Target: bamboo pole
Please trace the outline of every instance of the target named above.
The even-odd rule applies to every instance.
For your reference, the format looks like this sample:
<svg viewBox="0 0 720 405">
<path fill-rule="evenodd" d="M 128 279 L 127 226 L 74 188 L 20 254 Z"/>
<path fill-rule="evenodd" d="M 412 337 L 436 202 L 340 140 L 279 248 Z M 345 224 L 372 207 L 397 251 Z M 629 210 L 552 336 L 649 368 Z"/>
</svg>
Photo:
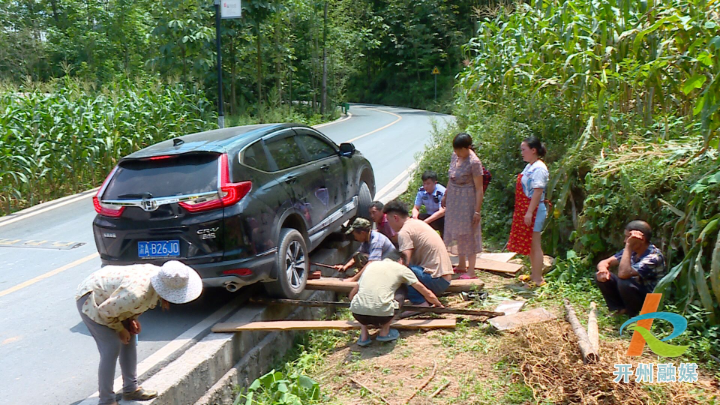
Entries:
<svg viewBox="0 0 720 405">
<path fill-rule="evenodd" d="M 590 342 L 586 331 L 579 322 L 574 310 L 567 299 L 565 299 L 564 304 L 567 314 L 567 318 L 572 327 L 573 331 L 578 339 L 578 343 L 583 359 L 586 364 L 596 363 L 599 358 L 598 354 L 594 351 Z"/>
<path fill-rule="evenodd" d="M 436 373 L 437 367 L 437 362 L 434 361 L 434 366 L 431 374 L 421 386 L 417 389 L 414 392 L 410 397 L 405 400 L 404 404 L 408 404 L 415 396 L 427 386 L 434 377 Z"/>
<path fill-rule="evenodd" d="M 391 403 L 381 395 L 377 393 L 365 385 L 355 379 L 351 377 L 350 381 L 354 383 L 360 387 L 363 388 L 373 395 L 377 397 L 385 403 L 389 405 Z"/>
<path fill-rule="evenodd" d="M 595 353 L 599 354 L 599 336 L 597 318 L 597 307 L 595 302 L 591 302 L 591 309 L 588 316 L 588 335 L 591 346 Z"/>
<path fill-rule="evenodd" d="M 409 305 L 404 305 L 401 309 L 409 311 L 425 313 L 444 313 L 460 315 L 481 316 L 492 318 L 500 316 L 504 316 L 504 312 L 499 312 L 468 309 L 445 308 L 435 307 L 428 307 Z M 254 298 L 249 300 L 252 303 L 266 305 L 290 305 L 312 307 L 350 307 L 350 303 L 346 302 L 338 302 L 312 301 L 288 299 L 260 299 Z"/>
</svg>

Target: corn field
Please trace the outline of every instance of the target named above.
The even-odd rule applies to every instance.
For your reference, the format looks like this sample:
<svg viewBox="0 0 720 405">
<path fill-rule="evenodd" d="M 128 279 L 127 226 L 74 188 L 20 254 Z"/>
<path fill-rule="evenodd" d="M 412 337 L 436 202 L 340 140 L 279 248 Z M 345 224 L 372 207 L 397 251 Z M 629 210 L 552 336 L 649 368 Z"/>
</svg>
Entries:
<svg viewBox="0 0 720 405">
<path fill-rule="evenodd" d="M 165 85 L 155 82 L 117 82 L 99 92 L 83 89 L 81 84 L 68 79 L 64 83 L 42 88 L 0 92 L 0 214 L 4 215 L 48 200 L 86 190 L 100 185 L 105 176 L 122 156 L 162 140 L 215 127 L 213 108 L 202 92 L 189 92 L 180 85 Z"/>
<path fill-rule="evenodd" d="M 468 111 L 472 108 L 502 115 L 503 109 L 517 109 L 527 105 L 553 105 L 542 119 L 572 124 L 557 128 L 573 130 L 552 137 L 556 162 L 552 162 L 548 196 L 556 206 L 548 223 L 545 242 L 555 250 L 560 242 L 592 257 L 606 254 L 621 241 L 623 225 L 632 218 L 642 218 L 654 225 L 667 258 L 670 272 L 655 289 L 672 297 L 679 310 L 695 313 L 712 324 L 720 324 L 720 163 L 720 0 L 652 0 L 644 2 L 625 0 L 532 0 L 486 14 L 477 34 L 465 47 L 469 67 L 459 75 L 457 103 Z"/>
</svg>

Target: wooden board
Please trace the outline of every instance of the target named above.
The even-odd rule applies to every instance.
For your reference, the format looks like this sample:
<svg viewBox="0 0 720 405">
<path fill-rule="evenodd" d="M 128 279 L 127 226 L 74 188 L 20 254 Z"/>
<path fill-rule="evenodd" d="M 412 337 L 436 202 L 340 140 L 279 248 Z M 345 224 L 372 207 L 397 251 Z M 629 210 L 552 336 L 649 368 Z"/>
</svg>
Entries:
<svg viewBox="0 0 720 405">
<path fill-rule="evenodd" d="M 556 319 L 556 316 L 543 308 L 537 308 L 526 312 L 520 312 L 510 315 L 503 316 L 490 319 L 489 322 L 493 327 L 500 331 L 510 330 L 532 324 Z"/>
<path fill-rule="evenodd" d="M 523 306 L 525 305 L 526 301 L 507 300 L 500 303 L 493 311 L 496 312 L 503 312 L 506 316 L 520 312 Z"/>
<path fill-rule="evenodd" d="M 476 262 L 475 268 L 481 270 L 496 272 L 514 275 L 518 273 L 523 267 L 523 265 L 516 264 L 512 263 L 506 263 L 493 260 L 484 259 L 478 255 Z M 453 266 L 457 266 L 459 262 L 458 256 L 450 255 L 451 261 Z"/>
<path fill-rule="evenodd" d="M 357 282 L 343 281 L 343 279 L 328 277 L 324 277 L 316 280 L 307 280 L 306 290 L 321 290 L 332 291 L 340 293 L 349 293 L 354 288 Z M 452 280 L 450 285 L 446 291 L 452 293 L 472 291 L 473 288 L 482 289 L 485 283 L 478 279 L 463 280 L 459 279 L 457 280 Z"/>
<path fill-rule="evenodd" d="M 340 320 L 326 321 L 307 320 L 305 321 L 272 321 L 241 323 L 218 323 L 212 327 L 212 331 L 216 333 L 230 333 L 244 331 L 277 331 L 300 330 L 345 330 L 360 329 L 360 324 L 355 321 Z M 399 320 L 391 325 L 393 328 L 405 330 L 424 329 L 451 329 L 456 327 L 456 321 L 453 317 L 449 319 L 407 319 Z"/>
<path fill-rule="evenodd" d="M 505 253 L 481 253 L 479 257 L 483 259 L 496 261 L 506 263 L 512 259 L 518 254 L 511 252 Z"/>
</svg>

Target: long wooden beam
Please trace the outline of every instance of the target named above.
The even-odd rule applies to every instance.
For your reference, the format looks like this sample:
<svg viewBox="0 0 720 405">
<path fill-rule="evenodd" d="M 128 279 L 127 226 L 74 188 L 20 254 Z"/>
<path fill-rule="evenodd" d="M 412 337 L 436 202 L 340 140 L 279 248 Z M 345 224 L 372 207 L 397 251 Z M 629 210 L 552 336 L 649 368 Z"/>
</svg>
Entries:
<svg viewBox="0 0 720 405">
<path fill-rule="evenodd" d="M 324 290 L 347 294 L 354 288 L 357 283 L 350 281 L 344 281 L 345 279 L 326 277 L 313 280 L 307 280 L 306 289 L 311 290 Z M 452 280 L 446 292 L 454 293 L 471 291 L 476 288 L 481 290 L 485 284 L 480 279 L 458 279 L 456 280 Z"/>
<path fill-rule="evenodd" d="M 278 331 L 301 330 L 347 330 L 360 329 L 360 323 L 353 321 L 342 320 L 322 321 L 315 321 L 308 320 L 304 321 L 272 321 L 241 323 L 234 322 L 222 323 L 218 323 L 212 327 L 212 331 L 216 333 L 229 333 L 245 331 Z M 450 319 L 407 319 L 399 320 L 391 325 L 393 328 L 406 330 L 429 329 L 451 329 L 456 327 L 456 320 L 452 318 Z"/>
<path fill-rule="evenodd" d="M 445 308 L 433 307 L 427 307 L 411 305 L 404 305 L 402 310 L 425 313 L 444 313 L 462 315 L 493 317 L 503 316 L 505 312 L 499 312 L 479 310 L 469 309 Z M 258 299 L 254 298 L 249 301 L 256 304 L 271 305 L 275 304 L 300 306 L 315 307 L 327 307 L 331 306 L 342 307 L 350 307 L 350 302 L 333 302 L 315 301 L 284 299 Z"/>
</svg>

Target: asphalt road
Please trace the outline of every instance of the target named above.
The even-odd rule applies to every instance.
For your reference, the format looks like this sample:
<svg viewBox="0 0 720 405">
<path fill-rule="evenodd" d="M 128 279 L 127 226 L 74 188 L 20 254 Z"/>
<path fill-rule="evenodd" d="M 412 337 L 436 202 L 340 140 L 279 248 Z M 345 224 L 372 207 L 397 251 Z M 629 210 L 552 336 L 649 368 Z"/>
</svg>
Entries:
<svg viewBox="0 0 720 405">
<path fill-rule="evenodd" d="M 97 368 L 99 357 L 92 338 L 81 321 L 75 306 L 74 293 L 78 284 L 101 265 L 94 244 L 91 224 L 95 214 L 90 197 L 92 193 L 76 197 L 0 220 L 0 240 L 33 240 L 44 246 L 35 248 L 0 247 L 0 327 L 0 375 L 2 404 L 70 404 L 83 400 L 97 390 Z M 415 162 L 415 156 L 431 138 L 432 121 L 443 123 L 453 119 L 449 116 L 411 109 L 363 105 L 351 105 L 351 118 L 318 128 L 337 143 L 350 141 L 369 159 L 375 171 L 376 187 L 379 191 Z M 190 304 L 174 307 L 168 312 L 150 311 L 142 316 L 143 330 L 139 337 L 138 362 L 143 360 L 204 319 L 232 298 L 233 294 L 220 289 L 205 291 L 201 298 Z M 76 242 L 85 244 L 68 250 L 48 249 L 49 242 L 39 241 Z"/>
</svg>

